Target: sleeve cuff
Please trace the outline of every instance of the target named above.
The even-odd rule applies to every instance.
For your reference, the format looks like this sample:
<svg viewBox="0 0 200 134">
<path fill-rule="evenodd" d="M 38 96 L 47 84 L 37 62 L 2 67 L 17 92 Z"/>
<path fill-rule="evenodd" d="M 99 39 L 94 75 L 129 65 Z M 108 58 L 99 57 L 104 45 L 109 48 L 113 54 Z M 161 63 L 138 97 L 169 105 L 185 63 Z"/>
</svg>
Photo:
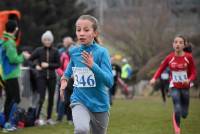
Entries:
<svg viewBox="0 0 200 134">
<path fill-rule="evenodd" d="M 68 78 L 63 75 L 60 80 L 60 81 L 64 80 L 68 81 L 69 78 Z"/>
</svg>

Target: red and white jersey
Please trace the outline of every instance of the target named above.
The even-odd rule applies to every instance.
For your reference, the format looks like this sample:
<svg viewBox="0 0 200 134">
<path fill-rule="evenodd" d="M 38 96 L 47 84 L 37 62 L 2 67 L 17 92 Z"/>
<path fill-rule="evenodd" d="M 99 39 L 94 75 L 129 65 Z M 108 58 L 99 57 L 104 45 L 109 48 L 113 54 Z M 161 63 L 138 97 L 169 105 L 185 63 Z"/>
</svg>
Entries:
<svg viewBox="0 0 200 134">
<path fill-rule="evenodd" d="M 170 87 L 174 87 L 180 89 L 186 88 L 190 88 L 190 85 L 187 85 L 182 82 L 186 80 L 193 81 L 196 77 L 196 69 L 195 67 L 193 58 L 191 54 L 185 52 L 183 56 L 175 56 L 175 55 L 174 51 L 167 56 L 161 64 L 156 72 L 153 77 L 155 79 L 159 78 L 161 74 L 165 69 L 168 66 L 170 69 Z"/>
</svg>

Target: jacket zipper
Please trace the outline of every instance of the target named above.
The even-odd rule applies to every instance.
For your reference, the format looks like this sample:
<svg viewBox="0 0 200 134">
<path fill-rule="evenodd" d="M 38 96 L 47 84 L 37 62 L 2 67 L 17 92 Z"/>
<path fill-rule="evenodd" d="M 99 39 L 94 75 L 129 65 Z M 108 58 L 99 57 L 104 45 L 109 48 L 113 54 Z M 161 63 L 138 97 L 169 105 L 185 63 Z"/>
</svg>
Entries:
<svg viewBox="0 0 200 134">
<path fill-rule="evenodd" d="M 46 54 L 46 58 L 48 65 L 49 63 L 49 48 L 47 48 Z M 47 67 L 47 79 L 49 79 L 49 69 Z"/>
</svg>

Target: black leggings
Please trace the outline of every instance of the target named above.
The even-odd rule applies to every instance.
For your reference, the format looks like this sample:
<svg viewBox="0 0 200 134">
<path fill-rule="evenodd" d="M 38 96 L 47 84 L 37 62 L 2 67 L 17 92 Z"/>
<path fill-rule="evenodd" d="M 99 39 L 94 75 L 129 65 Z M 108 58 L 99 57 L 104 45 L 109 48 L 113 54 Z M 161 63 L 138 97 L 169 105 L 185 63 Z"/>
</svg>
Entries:
<svg viewBox="0 0 200 134">
<path fill-rule="evenodd" d="M 39 102 L 38 103 L 36 115 L 36 119 L 39 119 L 40 114 L 44 101 L 45 101 L 46 89 L 47 87 L 48 93 L 48 100 L 47 115 L 47 119 L 50 119 L 51 117 L 52 112 L 53 108 L 54 96 L 56 81 L 56 78 L 47 79 L 45 78 L 38 78 L 37 81 L 37 86 L 38 92 L 40 96 Z"/>
<path fill-rule="evenodd" d="M 13 104 L 17 103 L 18 105 L 20 101 L 20 93 L 18 79 L 16 78 L 12 78 L 14 79 L 9 79 L 5 81 L 5 91 L 6 97 L 4 105 L 4 107 L 5 121 L 8 122 L 9 120 L 9 115 L 13 105 Z"/>
<path fill-rule="evenodd" d="M 160 88 L 163 101 L 164 102 L 166 102 L 166 93 L 168 92 L 169 84 L 168 80 L 162 80 L 161 78 L 160 83 Z"/>
<path fill-rule="evenodd" d="M 177 126 L 180 127 L 181 116 L 183 118 L 186 118 L 188 114 L 189 106 L 189 89 L 180 89 L 172 88 L 171 94 L 174 106 L 175 119 L 176 123 Z"/>
</svg>

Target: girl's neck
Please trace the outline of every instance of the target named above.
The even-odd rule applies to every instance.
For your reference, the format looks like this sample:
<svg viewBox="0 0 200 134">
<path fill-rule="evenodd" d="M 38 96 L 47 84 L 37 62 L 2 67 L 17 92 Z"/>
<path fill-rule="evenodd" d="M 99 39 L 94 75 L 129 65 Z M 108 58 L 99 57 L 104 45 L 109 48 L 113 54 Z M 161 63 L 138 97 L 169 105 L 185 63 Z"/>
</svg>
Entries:
<svg viewBox="0 0 200 134">
<path fill-rule="evenodd" d="M 175 55 L 178 56 L 183 56 L 185 54 L 184 51 L 175 51 Z"/>
<path fill-rule="evenodd" d="M 93 41 L 88 44 L 84 44 L 84 46 L 89 46 L 93 44 Z"/>
</svg>

